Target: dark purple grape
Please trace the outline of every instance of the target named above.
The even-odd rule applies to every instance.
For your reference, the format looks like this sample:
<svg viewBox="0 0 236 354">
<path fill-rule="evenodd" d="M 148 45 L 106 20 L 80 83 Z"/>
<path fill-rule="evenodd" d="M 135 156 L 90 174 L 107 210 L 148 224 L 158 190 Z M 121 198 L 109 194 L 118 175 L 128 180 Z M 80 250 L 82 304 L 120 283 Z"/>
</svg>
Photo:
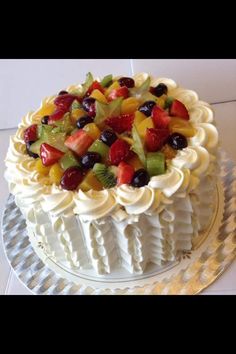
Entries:
<svg viewBox="0 0 236 354">
<path fill-rule="evenodd" d="M 131 185 L 134 187 L 141 187 L 148 184 L 150 178 L 146 170 L 144 169 L 138 169 L 134 174 L 133 178 L 131 182 Z"/>
<path fill-rule="evenodd" d="M 77 123 L 76 124 L 79 129 L 81 129 L 88 124 L 93 122 L 93 119 L 89 116 L 85 115 L 87 116 L 84 116 L 78 119 Z"/>
<path fill-rule="evenodd" d="M 63 95 L 68 94 L 68 92 L 64 90 L 63 90 L 61 91 L 60 91 L 58 95 Z"/>
<path fill-rule="evenodd" d="M 133 79 L 128 77 L 123 77 L 118 80 L 118 81 L 121 87 L 122 86 L 126 86 L 128 88 L 133 88 L 135 85 L 135 83 Z"/>
<path fill-rule="evenodd" d="M 146 115 L 147 117 L 151 116 L 152 110 L 153 108 L 156 104 L 156 102 L 152 101 L 146 101 L 146 102 L 142 104 L 139 108 L 139 111 Z"/>
<path fill-rule="evenodd" d="M 61 181 L 60 183 L 62 188 L 66 190 L 75 190 L 81 182 L 83 178 L 83 174 L 80 168 L 78 167 L 71 167 L 66 170 L 65 171 L 61 179 Z"/>
<path fill-rule="evenodd" d="M 188 144 L 187 140 L 185 136 L 179 133 L 172 133 L 174 134 L 170 135 L 167 141 L 167 144 L 171 146 L 172 148 L 177 150 L 185 148 L 189 145 Z"/>
<path fill-rule="evenodd" d="M 30 141 L 26 143 L 26 150 L 29 156 L 33 157 L 35 159 L 39 157 L 39 155 L 30 151 L 30 147 L 34 142 L 35 141 Z"/>
<path fill-rule="evenodd" d="M 49 115 L 45 116 L 41 119 L 41 123 L 47 125 L 48 124 L 49 116 L 47 116 Z"/>
<path fill-rule="evenodd" d="M 156 87 L 151 87 L 150 92 L 151 90 L 151 93 L 158 97 L 162 96 L 163 94 L 167 94 L 168 90 L 167 86 L 163 83 L 158 84 Z"/>
<path fill-rule="evenodd" d="M 91 97 L 87 97 L 83 99 L 82 104 L 83 108 L 86 112 L 90 112 L 92 104 L 93 106 L 95 102 L 95 99 Z"/>
<path fill-rule="evenodd" d="M 101 160 L 101 155 L 99 153 L 95 152 L 87 152 L 81 159 L 81 164 L 83 168 L 87 169 L 94 168 L 92 167 L 96 164 L 94 163 L 99 163 Z"/>
<path fill-rule="evenodd" d="M 117 140 L 117 136 L 113 131 L 108 129 L 109 130 L 105 130 L 101 133 L 100 140 L 107 145 L 110 146 Z"/>
</svg>

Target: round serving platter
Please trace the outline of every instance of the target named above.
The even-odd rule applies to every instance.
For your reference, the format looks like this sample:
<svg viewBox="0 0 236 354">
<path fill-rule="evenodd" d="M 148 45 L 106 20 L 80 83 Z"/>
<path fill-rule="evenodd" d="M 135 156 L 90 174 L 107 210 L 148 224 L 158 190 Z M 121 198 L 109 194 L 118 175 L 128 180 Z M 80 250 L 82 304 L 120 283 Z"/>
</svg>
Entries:
<svg viewBox="0 0 236 354">
<path fill-rule="evenodd" d="M 3 215 L 2 226 L 3 243 L 8 260 L 18 277 L 33 294 L 52 294 L 56 295 L 79 294 L 197 294 L 212 283 L 231 263 L 236 255 L 236 166 L 222 151 L 221 156 L 221 170 L 220 179 L 216 187 L 217 199 L 217 207 L 208 229 L 195 240 L 193 250 L 182 254 L 176 262 L 168 264 L 163 268 L 151 264 L 143 275 L 131 275 L 118 269 L 111 275 L 99 276 L 90 270 L 76 271 L 68 268 L 63 264 L 55 263 L 45 252 L 41 245 L 35 241 L 34 235 L 28 235 L 25 221 L 19 209 L 15 204 L 13 195 L 9 195 Z"/>
</svg>

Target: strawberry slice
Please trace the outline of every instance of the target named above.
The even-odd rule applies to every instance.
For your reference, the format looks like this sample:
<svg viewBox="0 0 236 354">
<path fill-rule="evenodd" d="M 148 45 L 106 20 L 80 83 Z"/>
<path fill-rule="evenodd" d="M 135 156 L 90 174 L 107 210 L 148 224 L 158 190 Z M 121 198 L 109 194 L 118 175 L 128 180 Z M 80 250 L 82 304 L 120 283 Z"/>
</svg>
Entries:
<svg viewBox="0 0 236 354">
<path fill-rule="evenodd" d="M 134 173 L 135 172 L 134 167 L 128 164 L 123 161 L 119 163 L 118 168 L 117 184 L 119 185 L 124 184 L 130 184 L 132 180 Z"/>
<path fill-rule="evenodd" d="M 114 165 L 118 166 L 120 162 L 121 162 L 128 158 L 129 156 L 130 149 L 130 145 L 125 141 L 121 139 L 117 139 L 111 146 L 109 152 L 109 161 L 110 161 L 112 165 Z"/>
<path fill-rule="evenodd" d="M 29 126 L 24 132 L 24 141 L 25 143 L 29 142 L 33 142 L 37 140 L 38 136 L 37 135 L 37 124 L 36 124 Z"/>
<path fill-rule="evenodd" d="M 133 114 L 124 114 L 126 115 L 122 115 L 115 117 L 111 117 L 107 119 L 106 119 L 105 123 L 110 127 L 116 132 L 119 134 L 120 134 L 126 131 L 131 131 L 134 120 L 135 115 Z"/>
<path fill-rule="evenodd" d="M 50 144 L 42 143 L 40 149 L 40 155 L 42 162 L 42 163 L 44 166 L 48 166 L 52 165 L 58 161 L 64 154 L 64 153 L 57 149 L 49 145 Z"/>
<path fill-rule="evenodd" d="M 175 99 L 172 104 L 170 108 L 170 115 L 173 116 L 182 118 L 186 120 L 189 120 L 189 114 L 187 109 L 183 103 Z"/>
<path fill-rule="evenodd" d="M 48 121 L 48 125 L 53 125 L 55 121 L 61 120 L 63 116 L 64 116 L 66 112 L 64 108 L 60 107 L 58 107 L 54 113 L 50 115 Z"/>
<path fill-rule="evenodd" d="M 80 103 L 81 99 L 79 96 L 78 96 L 70 94 L 65 94 L 57 96 L 55 100 L 54 99 L 54 104 L 59 108 L 64 109 L 64 111 L 68 111 L 71 105 L 75 99 L 79 101 Z"/>
<path fill-rule="evenodd" d="M 122 97 L 127 98 L 129 95 L 129 91 L 127 87 L 125 86 L 123 86 L 117 89 L 113 89 L 110 93 L 107 98 L 109 102 L 110 101 L 117 99 L 118 97 Z"/>
<path fill-rule="evenodd" d="M 168 128 L 168 124 L 169 124 L 171 119 L 168 115 L 166 111 L 160 107 L 156 105 L 153 109 L 152 112 L 151 116 L 154 124 L 156 128 L 160 129 L 164 129 Z"/>
<path fill-rule="evenodd" d="M 169 137 L 170 133 L 168 129 L 157 129 L 151 128 L 146 130 L 145 143 L 146 147 L 149 152 L 156 152 L 156 151 L 161 149 L 163 146 L 168 137 Z"/>
<path fill-rule="evenodd" d="M 65 141 L 65 146 L 66 146 L 71 150 L 75 152 L 76 154 L 80 156 L 84 155 L 87 151 L 89 147 L 93 142 L 94 141 L 83 129 L 79 130 L 75 133 L 67 138 Z"/>
<path fill-rule="evenodd" d="M 100 91 L 100 92 L 104 94 L 105 90 L 104 89 L 98 81 L 94 81 L 87 91 L 85 95 L 87 97 L 88 95 L 89 97 L 91 93 L 96 89 Z"/>
</svg>

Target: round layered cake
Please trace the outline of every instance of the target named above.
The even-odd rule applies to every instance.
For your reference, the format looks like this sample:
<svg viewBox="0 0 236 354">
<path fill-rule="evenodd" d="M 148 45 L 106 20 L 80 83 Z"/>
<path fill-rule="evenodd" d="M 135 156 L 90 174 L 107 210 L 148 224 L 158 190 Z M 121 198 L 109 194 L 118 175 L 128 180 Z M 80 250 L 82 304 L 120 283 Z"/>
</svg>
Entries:
<svg viewBox="0 0 236 354">
<path fill-rule="evenodd" d="M 200 100 L 195 92 L 178 86 L 173 80 L 165 78 L 153 78 L 145 72 L 132 77 L 115 77 L 108 75 L 101 79 L 95 79 L 89 72 L 84 83 L 70 87 L 56 95 L 43 100 L 41 106 L 37 111 L 28 113 L 22 120 L 15 135 L 11 137 L 7 155 L 5 176 L 12 194 L 26 221 L 28 233 L 43 250 L 44 254 L 55 262 L 77 270 L 92 270 L 99 274 L 111 274 L 119 268 L 133 274 L 141 274 L 152 263 L 162 267 L 168 263 L 176 261 L 183 251 L 191 251 L 195 238 L 209 226 L 216 206 L 216 185 L 218 173 L 218 133 L 214 123 L 213 112 L 209 104 Z"/>
</svg>

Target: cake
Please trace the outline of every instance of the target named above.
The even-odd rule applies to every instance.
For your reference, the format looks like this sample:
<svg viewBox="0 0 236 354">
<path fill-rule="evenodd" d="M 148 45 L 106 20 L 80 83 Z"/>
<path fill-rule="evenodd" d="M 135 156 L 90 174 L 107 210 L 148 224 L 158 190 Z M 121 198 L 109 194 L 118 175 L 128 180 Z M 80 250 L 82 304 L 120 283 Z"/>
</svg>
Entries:
<svg viewBox="0 0 236 354">
<path fill-rule="evenodd" d="M 108 75 L 101 80 L 93 78 L 92 74 L 88 73 L 84 84 L 71 86 L 57 95 L 44 99 L 37 111 L 28 113 L 22 120 L 15 135 L 11 137 L 6 159 L 6 169 L 5 176 L 12 194 L 26 221 L 27 230 L 48 257 L 55 262 L 78 271 L 89 269 L 103 275 L 113 273 L 115 269 L 122 269 L 132 274 L 144 273 L 149 263 L 161 267 L 177 260 L 181 253 L 192 250 L 194 239 L 210 225 L 215 208 L 218 158 L 218 133 L 214 123 L 213 112 L 209 104 L 200 100 L 195 92 L 178 86 L 173 80 L 165 78 L 153 78 L 145 73 L 129 77 L 115 77 Z"/>
</svg>

